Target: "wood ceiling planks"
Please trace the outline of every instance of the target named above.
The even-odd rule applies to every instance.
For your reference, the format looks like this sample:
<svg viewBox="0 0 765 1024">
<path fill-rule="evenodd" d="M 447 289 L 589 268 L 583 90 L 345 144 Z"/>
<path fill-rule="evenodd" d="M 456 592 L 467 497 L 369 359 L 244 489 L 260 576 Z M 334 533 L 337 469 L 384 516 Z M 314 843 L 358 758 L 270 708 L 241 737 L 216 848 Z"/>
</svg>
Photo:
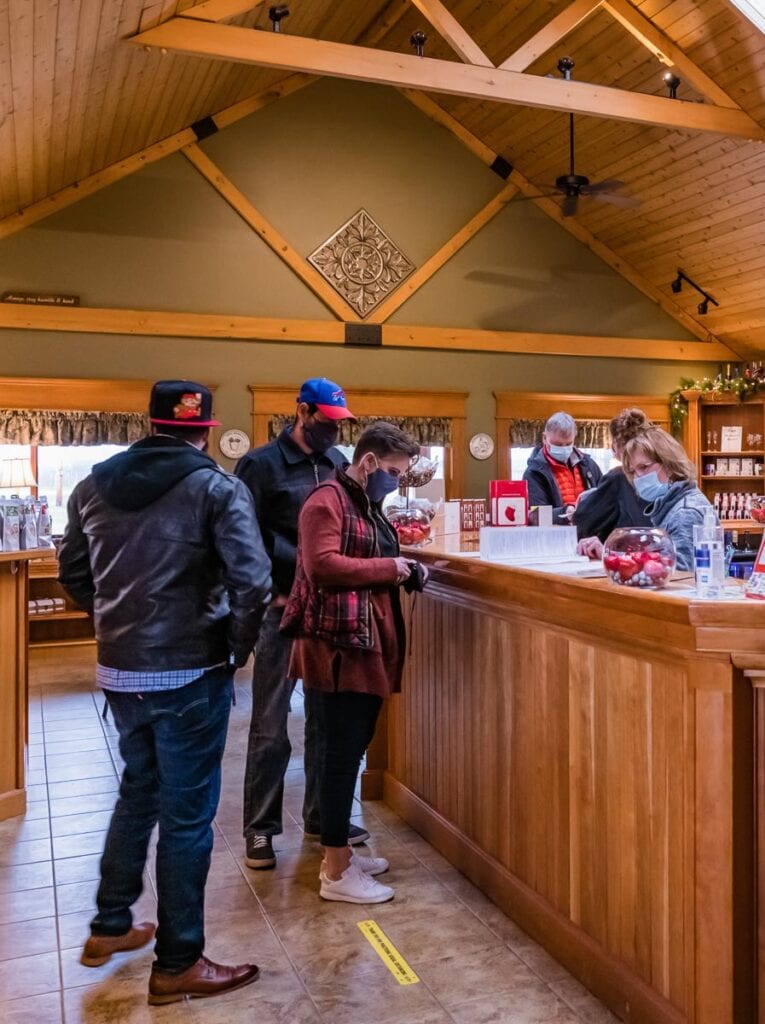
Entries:
<svg viewBox="0 0 765 1024">
<path fill-rule="evenodd" d="M 260 91 L 285 77 L 282 72 L 144 51 L 125 43 L 125 39 L 194 5 L 192 0 L 8 0 L 0 5 L 0 218 L 122 159 L 212 113 Z M 577 170 L 595 180 L 618 178 L 643 205 L 628 211 L 592 201 L 581 203 L 581 224 L 660 288 L 667 289 L 678 264 L 721 299 L 721 307 L 698 322 L 734 342 L 759 343 L 765 351 L 765 329 L 756 325 L 765 319 L 765 253 L 761 240 L 765 198 L 765 147 L 741 140 L 577 116 Z M 765 124 L 765 36 L 723 0 L 632 0 L 632 4 L 754 118 Z M 528 178 L 543 186 L 567 169 L 567 117 L 561 114 L 437 95 L 434 100 L 491 149 L 505 156 Z M 289 33 L 342 42 L 356 41 L 408 54 L 410 33 L 422 28 L 428 36 L 426 55 L 457 62 L 459 57 L 414 5 L 403 0 L 296 0 L 284 28 Z M 594 13 L 529 69 L 535 75 L 556 74 L 556 59 L 565 52 L 577 59 L 576 79 L 663 96 L 662 64 L 604 10 Z M 500 64 L 569 4 L 570 0 L 442 0 L 444 6 L 494 63 Z M 270 30 L 266 3 L 231 20 L 234 24 Z M 695 317 L 695 295 L 684 292 L 677 299 Z M 684 82 L 679 93 L 685 99 L 701 99 Z M 368 30 L 382 19 L 383 29 L 370 38 Z"/>
</svg>

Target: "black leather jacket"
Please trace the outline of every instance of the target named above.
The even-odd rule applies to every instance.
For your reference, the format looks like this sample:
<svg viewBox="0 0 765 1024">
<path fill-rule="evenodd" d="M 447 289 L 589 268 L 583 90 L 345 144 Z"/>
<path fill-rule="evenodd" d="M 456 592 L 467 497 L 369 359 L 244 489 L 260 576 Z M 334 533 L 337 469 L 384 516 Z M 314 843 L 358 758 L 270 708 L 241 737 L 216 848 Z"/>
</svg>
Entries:
<svg viewBox="0 0 765 1024">
<path fill-rule="evenodd" d="M 74 601 L 94 616 L 99 663 L 119 670 L 146 671 L 209 667 L 233 656 L 236 664 L 243 664 L 251 652 L 270 593 L 270 563 L 263 546 L 250 494 L 245 486 L 206 455 L 181 440 L 160 436 L 148 438 L 101 464 L 73 490 L 69 503 L 69 522 L 59 551 L 60 581 Z"/>
</svg>

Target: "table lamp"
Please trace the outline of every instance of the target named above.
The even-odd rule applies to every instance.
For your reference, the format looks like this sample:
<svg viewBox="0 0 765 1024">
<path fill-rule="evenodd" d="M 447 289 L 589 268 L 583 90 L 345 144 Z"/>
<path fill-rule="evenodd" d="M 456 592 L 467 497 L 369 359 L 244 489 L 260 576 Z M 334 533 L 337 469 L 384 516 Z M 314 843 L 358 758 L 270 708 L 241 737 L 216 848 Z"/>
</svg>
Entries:
<svg viewBox="0 0 765 1024">
<path fill-rule="evenodd" d="M 0 490 L 36 487 L 36 482 L 30 460 L 26 458 L 12 458 L 10 459 L 0 460 Z"/>
</svg>

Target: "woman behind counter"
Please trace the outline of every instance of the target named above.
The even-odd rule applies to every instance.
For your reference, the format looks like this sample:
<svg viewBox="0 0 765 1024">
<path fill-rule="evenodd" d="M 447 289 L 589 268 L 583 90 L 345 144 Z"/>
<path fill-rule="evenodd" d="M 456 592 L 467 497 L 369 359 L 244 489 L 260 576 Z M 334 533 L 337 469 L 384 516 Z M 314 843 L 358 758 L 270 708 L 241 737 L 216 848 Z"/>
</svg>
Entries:
<svg viewBox="0 0 765 1024">
<path fill-rule="evenodd" d="M 397 535 L 381 511 L 385 495 L 397 489 L 401 477 L 419 454 L 419 445 L 393 424 L 376 422 L 363 432 L 356 446 L 351 466 L 318 486 L 307 498 L 300 515 L 296 578 L 282 619 L 282 631 L 294 636 L 289 673 L 317 692 L 320 726 L 325 744 L 319 792 L 321 839 L 325 854 L 320 873 L 320 894 L 324 899 L 358 903 L 380 903 L 393 898 L 394 890 L 371 877 L 386 871 L 389 865 L 383 858 L 361 857 L 348 846 L 348 825 L 360 762 L 373 735 L 383 699 L 399 689 L 405 651 L 405 629 L 397 588 L 402 583 L 408 591 L 422 589 L 426 576 L 422 566 L 400 556 Z"/>
<path fill-rule="evenodd" d="M 651 522 L 645 510 L 647 502 L 640 499 L 631 483 L 625 477 L 622 466 L 616 466 L 603 476 L 595 488 L 583 492 L 578 499 L 571 521 L 577 528 L 578 538 L 597 536 L 603 542 L 615 528 L 626 526 L 651 526 Z M 626 444 L 641 431 L 652 425 L 642 410 L 635 408 L 626 408 L 612 419 L 609 426 L 612 440 L 611 448 L 615 457 L 621 462 Z"/>
<path fill-rule="evenodd" d="M 694 570 L 693 526 L 703 523 L 704 512 L 711 504 L 695 484 L 696 469 L 680 444 L 665 431 L 652 425 L 628 442 L 624 450 L 623 467 L 626 478 L 631 482 L 640 498 L 647 503 L 646 510 L 653 526 L 664 529 L 674 542 L 677 559 L 677 568 L 684 571 Z M 579 551 L 594 559 L 602 557 L 603 545 L 596 536 L 579 541 Z"/>
</svg>

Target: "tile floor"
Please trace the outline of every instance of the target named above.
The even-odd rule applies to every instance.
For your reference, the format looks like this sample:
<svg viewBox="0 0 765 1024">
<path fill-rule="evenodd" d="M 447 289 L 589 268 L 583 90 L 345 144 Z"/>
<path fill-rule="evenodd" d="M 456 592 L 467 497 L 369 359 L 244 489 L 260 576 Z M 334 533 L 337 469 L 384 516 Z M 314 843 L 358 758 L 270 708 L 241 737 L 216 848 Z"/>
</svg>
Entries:
<svg viewBox="0 0 765 1024">
<path fill-rule="evenodd" d="M 152 1008 L 145 1003 L 151 950 L 118 957 L 100 969 L 82 968 L 78 958 L 93 908 L 100 851 L 117 787 L 118 755 L 113 727 L 100 719 L 101 701 L 91 688 L 93 648 L 72 648 L 34 654 L 31 677 L 29 804 L 27 816 L 0 823 L 0 1020 L 5 1024 L 175 1024 L 182 1021 L 209 1024 L 319 1024 L 606 1024 L 617 1019 L 387 807 L 375 802 L 356 805 L 356 818 L 373 833 L 372 850 L 391 859 L 395 901 L 370 908 L 320 901 L 317 895 L 318 845 L 303 841 L 299 825 L 302 791 L 299 697 L 291 722 L 295 745 L 285 792 L 286 827 L 278 843 L 277 870 L 253 873 L 242 864 L 241 786 L 250 703 L 247 671 L 240 673 L 225 760 L 223 793 L 215 828 L 215 846 L 207 893 L 207 954 L 222 962 L 256 961 L 262 977 L 255 985 L 216 999 Z M 364 918 L 373 918 L 420 976 L 419 984 L 400 987 L 356 926 Z M 149 869 L 137 913 L 141 920 L 155 913 L 155 894 Z"/>
</svg>

